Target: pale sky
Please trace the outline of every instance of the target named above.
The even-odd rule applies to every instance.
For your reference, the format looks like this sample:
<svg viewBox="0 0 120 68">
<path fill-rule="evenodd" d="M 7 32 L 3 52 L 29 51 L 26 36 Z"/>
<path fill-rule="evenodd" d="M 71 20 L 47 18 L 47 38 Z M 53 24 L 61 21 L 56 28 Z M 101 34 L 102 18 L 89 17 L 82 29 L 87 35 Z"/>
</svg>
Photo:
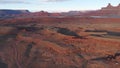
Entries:
<svg viewBox="0 0 120 68">
<path fill-rule="evenodd" d="M 0 9 L 15 9 L 13 10 L 20 9 L 27 9 L 34 12 L 36 11 L 40 11 L 42 10 L 50 12 L 60 12 L 67 11 L 71 11 L 78 10 L 76 11 L 83 10 L 81 11 L 88 10 L 92 10 L 101 9 L 99 8 L 107 6 L 108 3 L 110 3 L 114 6 L 117 6 L 120 2 L 120 0 L 0 0 Z"/>
</svg>

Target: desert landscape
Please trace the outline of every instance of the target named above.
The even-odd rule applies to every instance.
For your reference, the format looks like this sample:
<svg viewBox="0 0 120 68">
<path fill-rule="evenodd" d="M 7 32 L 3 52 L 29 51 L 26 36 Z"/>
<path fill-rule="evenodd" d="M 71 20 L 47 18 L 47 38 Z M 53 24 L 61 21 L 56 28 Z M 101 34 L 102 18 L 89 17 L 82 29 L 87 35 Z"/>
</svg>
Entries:
<svg viewBox="0 0 120 68">
<path fill-rule="evenodd" d="M 0 68 L 120 68 L 120 18 L 119 14 L 120 10 L 117 8 L 120 8 L 120 4 L 116 7 L 114 7 L 110 4 L 108 4 L 108 6 L 96 11 L 89 11 L 85 13 L 75 11 L 63 13 L 52 13 L 44 12 L 44 11 L 32 13 L 27 10 L 16 10 L 18 11 L 12 10 L 0 10 Z"/>
</svg>

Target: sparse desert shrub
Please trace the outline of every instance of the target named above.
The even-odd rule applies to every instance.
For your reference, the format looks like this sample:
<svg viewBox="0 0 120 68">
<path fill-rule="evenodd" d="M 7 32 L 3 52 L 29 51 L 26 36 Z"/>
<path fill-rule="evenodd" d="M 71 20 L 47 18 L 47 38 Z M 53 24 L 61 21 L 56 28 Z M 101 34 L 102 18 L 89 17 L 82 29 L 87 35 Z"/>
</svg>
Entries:
<svg viewBox="0 0 120 68">
<path fill-rule="evenodd" d="M 24 26 L 26 27 L 23 26 L 19 26 L 21 27 L 15 27 L 19 30 L 23 30 L 33 32 L 37 31 L 41 28 L 34 27 L 30 27 Z"/>
<path fill-rule="evenodd" d="M 105 30 L 85 30 L 85 32 L 108 32 Z"/>
<path fill-rule="evenodd" d="M 78 36 L 75 32 L 68 30 L 70 29 L 64 28 L 59 28 L 57 32 L 60 33 L 67 35 L 74 36 Z"/>
<path fill-rule="evenodd" d="M 113 32 L 107 31 L 108 35 L 119 36 L 120 36 L 120 32 Z"/>
</svg>

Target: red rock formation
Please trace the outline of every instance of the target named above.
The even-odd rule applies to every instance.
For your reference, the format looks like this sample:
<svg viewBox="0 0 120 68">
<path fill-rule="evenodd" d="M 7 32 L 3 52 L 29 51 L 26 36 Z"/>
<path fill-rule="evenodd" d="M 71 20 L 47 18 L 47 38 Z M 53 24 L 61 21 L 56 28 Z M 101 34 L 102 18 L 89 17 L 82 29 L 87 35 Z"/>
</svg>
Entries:
<svg viewBox="0 0 120 68">
<path fill-rule="evenodd" d="M 120 5 L 116 6 L 113 6 L 109 3 L 107 7 L 103 7 L 101 10 L 102 13 L 103 11 L 103 14 L 114 15 L 120 15 L 119 11 L 120 13 Z"/>
</svg>

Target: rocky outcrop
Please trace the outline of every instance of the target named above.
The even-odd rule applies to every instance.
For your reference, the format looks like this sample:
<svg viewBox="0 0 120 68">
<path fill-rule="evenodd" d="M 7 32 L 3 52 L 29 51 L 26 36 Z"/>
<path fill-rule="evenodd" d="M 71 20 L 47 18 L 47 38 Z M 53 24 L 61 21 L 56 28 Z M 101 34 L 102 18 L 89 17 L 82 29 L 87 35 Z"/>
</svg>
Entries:
<svg viewBox="0 0 120 68">
<path fill-rule="evenodd" d="M 83 14 L 83 16 L 113 16 L 111 17 L 115 16 L 113 17 L 119 17 L 120 15 L 120 4 L 117 6 L 113 6 L 109 3 L 106 7 L 102 7 L 100 10 L 92 11 L 88 12 Z"/>
</svg>

